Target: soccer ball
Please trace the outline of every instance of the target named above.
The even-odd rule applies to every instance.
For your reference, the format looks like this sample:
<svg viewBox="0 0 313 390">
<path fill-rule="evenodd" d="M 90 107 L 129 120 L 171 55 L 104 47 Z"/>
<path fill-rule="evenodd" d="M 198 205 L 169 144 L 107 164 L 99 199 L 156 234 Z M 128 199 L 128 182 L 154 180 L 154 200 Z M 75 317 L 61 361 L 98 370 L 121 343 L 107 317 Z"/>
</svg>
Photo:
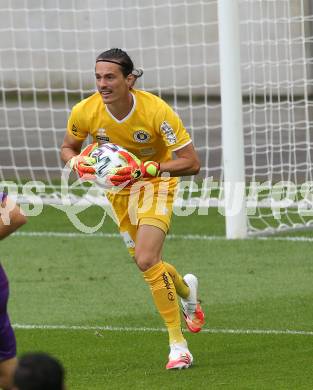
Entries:
<svg viewBox="0 0 313 390">
<path fill-rule="evenodd" d="M 94 158 L 95 162 L 93 165 L 98 184 L 101 184 L 102 187 L 108 188 L 112 188 L 112 183 L 108 180 L 107 176 L 112 173 L 112 169 L 120 167 L 127 166 L 128 164 L 126 160 L 120 153 L 122 151 L 128 154 L 130 154 L 127 150 L 115 144 L 111 143 L 102 144 L 91 152 L 90 157 Z"/>
<path fill-rule="evenodd" d="M 128 164 L 123 157 L 118 153 L 121 151 L 128 153 L 125 149 L 115 144 L 111 143 L 102 144 L 91 152 L 90 157 L 94 158 L 96 162 L 92 165 L 94 166 L 97 177 L 105 178 L 111 170 L 111 169 L 124 166 Z"/>
</svg>

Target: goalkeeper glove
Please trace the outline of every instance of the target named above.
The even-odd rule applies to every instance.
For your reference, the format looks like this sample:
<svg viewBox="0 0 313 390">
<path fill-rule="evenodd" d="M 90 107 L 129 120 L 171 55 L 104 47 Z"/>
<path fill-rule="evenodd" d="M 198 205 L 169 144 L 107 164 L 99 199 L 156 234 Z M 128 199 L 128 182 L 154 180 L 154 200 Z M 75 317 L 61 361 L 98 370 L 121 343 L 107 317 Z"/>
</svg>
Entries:
<svg viewBox="0 0 313 390">
<path fill-rule="evenodd" d="M 82 150 L 80 154 L 73 157 L 69 160 L 69 164 L 71 169 L 76 172 L 82 178 L 87 180 L 89 179 L 93 179 L 95 174 L 95 170 L 93 166 L 92 166 L 96 161 L 94 158 L 90 157 L 91 152 L 98 147 L 98 143 L 94 143 L 87 146 Z"/>
<path fill-rule="evenodd" d="M 142 178 L 151 178 L 159 176 L 160 172 L 160 163 L 159 163 L 152 161 L 148 161 L 144 162 L 141 162 L 141 166 Z"/>
<path fill-rule="evenodd" d="M 140 161 L 136 156 L 129 152 L 120 151 L 119 153 L 124 159 L 128 165 L 123 167 L 116 168 L 111 170 L 111 174 L 107 177 L 114 186 L 118 186 L 128 181 L 127 185 L 129 185 L 140 179 L 152 178 L 158 176 L 160 171 L 160 164 L 156 162 L 152 161 L 148 161 L 144 162 Z"/>
</svg>

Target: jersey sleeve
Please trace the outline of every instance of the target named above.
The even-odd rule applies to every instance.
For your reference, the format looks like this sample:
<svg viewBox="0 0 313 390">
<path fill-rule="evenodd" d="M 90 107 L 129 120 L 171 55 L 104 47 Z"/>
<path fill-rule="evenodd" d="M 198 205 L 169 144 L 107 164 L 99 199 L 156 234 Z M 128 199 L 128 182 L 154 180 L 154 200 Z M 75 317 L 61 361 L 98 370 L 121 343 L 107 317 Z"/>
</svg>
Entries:
<svg viewBox="0 0 313 390">
<path fill-rule="evenodd" d="M 7 197 L 7 193 L 3 192 L 0 192 L 0 203 L 4 202 Z"/>
<path fill-rule="evenodd" d="M 172 152 L 180 149 L 192 142 L 191 138 L 189 134 L 183 124 L 180 118 L 174 111 L 170 106 L 165 103 L 157 116 L 158 125 L 161 136 L 164 142 L 168 149 Z"/>
<path fill-rule="evenodd" d="M 67 125 L 67 133 L 74 137 L 75 138 L 80 141 L 85 140 L 88 135 L 88 129 L 86 124 L 84 123 L 82 111 L 79 105 L 75 105 L 77 106 L 74 106 L 69 117 Z"/>
</svg>

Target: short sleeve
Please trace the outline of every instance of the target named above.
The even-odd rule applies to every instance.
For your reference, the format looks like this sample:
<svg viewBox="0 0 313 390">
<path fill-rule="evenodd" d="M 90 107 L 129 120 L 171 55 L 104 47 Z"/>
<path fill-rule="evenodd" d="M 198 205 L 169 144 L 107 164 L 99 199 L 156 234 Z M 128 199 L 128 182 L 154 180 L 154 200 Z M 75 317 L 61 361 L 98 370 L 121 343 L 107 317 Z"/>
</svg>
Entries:
<svg viewBox="0 0 313 390">
<path fill-rule="evenodd" d="M 160 133 L 166 145 L 172 152 L 180 149 L 192 142 L 189 134 L 183 124 L 179 116 L 175 113 L 171 107 L 164 102 L 164 105 L 158 116 L 159 128 Z"/>
<path fill-rule="evenodd" d="M 68 120 L 67 127 L 67 133 L 74 137 L 78 140 L 85 140 L 88 135 L 88 129 L 86 125 L 84 123 L 83 116 L 80 108 L 78 105 L 74 106 Z"/>
</svg>

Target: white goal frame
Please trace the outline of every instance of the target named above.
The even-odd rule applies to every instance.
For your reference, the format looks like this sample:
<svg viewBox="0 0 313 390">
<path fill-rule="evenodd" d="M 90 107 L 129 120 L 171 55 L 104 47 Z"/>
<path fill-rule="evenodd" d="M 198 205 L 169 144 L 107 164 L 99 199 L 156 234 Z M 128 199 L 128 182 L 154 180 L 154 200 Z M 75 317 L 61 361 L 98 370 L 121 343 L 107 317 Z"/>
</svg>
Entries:
<svg viewBox="0 0 313 390">
<path fill-rule="evenodd" d="M 225 219 L 227 238 L 243 238 L 256 234 L 269 234 L 291 230 L 311 228 L 313 224 L 313 4 L 311 0 L 187 0 L 132 0 L 117 2 L 113 0 L 18 2 L 3 0 L 0 5 L 0 174 L 2 187 L 9 187 L 22 203 L 45 203 L 59 207 L 66 203 L 83 205 L 102 204 L 105 200 L 82 185 L 73 186 L 64 194 L 60 180 L 63 164 L 60 158 L 60 147 L 65 132 L 66 122 L 73 105 L 96 91 L 93 70 L 96 55 L 111 47 L 120 47 L 129 53 L 136 66 L 144 69 L 144 76 L 137 81 L 136 87 L 154 93 L 168 102 L 182 119 L 193 140 L 201 161 L 200 176 L 188 178 L 175 205 L 188 215 L 196 208 L 199 215 L 209 215 L 208 207 L 218 207 L 218 211 Z"/>
<path fill-rule="evenodd" d="M 245 190 L 244 150 L 242 112 L 241 74 L 240 59 L 240 46 L 238 4 L 237 0 L 229 2 L 228 0 L 219 0 L 218 5 L 218 14 L 219 36 L 220 60 L 221 96 L 222 110 L 222 141 L 224 176 L 224 201 L 226 225 L 226 237 L 230 239 L 242 238 L 246 238 L 247 234 L 247 222 Z M 236 213 L 232 213 L 235 204 Z"/>
</svg>

